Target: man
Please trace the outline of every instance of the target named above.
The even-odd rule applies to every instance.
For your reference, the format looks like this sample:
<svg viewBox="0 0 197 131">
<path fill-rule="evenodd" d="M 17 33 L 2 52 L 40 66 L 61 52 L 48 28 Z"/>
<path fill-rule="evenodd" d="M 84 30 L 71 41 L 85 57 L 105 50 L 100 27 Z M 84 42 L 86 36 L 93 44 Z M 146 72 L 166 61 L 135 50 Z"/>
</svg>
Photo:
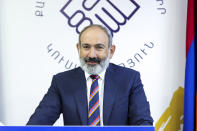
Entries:
<svg viewBox="0 0 197 131">
<path fill-rule="evenodd" d="M 53 78 L 51 86 L 27 124 L 30 125 L 52 125 L 58 119 L 60 114 L 63 113 L 64 125 L 88 125 L 92 126 L 101 125 L 152 125 L 153 121 L 150 115 L 149 103 L 147 101 L 140 78 L 140 74 L 134 70 L 122 67 L 109 63 L 109 61 L 112 57 L 115 51 L 115 47 L 112 43 L 112 37 L 109 31 L 104 27 L 100 25 L 90 25 L 82 30 L 79 37 L 79 42 L 77 45 L 80 59 L 81 67 L 55 75 Z"/>
</svg>

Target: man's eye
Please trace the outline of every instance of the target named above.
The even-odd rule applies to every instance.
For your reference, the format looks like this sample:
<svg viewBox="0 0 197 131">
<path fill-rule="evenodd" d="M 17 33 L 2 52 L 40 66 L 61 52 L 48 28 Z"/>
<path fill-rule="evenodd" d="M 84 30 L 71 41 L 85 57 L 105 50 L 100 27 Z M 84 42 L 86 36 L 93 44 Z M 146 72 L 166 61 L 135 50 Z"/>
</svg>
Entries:
<svg viewBox="0 0 197 131">
<path fill-rule="evenodd" d="M 103 49 L 103 47 L 97 46 L 99 47 L 95 47 L 98 49 Z"/>
<path fill-rule="evenodd" d="M 88 49 L 90 47 L 87 45 L 83 45 L 83 48 Z"/>
<path fill-rule="evenodd" d="M 96 46 L 95 47 L 95 48 L 100 50 L 106 48 L 104 46 L 100 45 Z"/>
</svg>

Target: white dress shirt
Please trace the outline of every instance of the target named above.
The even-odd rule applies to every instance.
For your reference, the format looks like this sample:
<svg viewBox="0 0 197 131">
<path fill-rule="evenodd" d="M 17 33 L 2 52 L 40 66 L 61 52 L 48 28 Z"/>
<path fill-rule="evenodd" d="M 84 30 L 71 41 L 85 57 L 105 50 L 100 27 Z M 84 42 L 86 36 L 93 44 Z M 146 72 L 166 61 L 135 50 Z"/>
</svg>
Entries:
<svg viewBox="0 0 197 131">
<path fill-rule="evenodd" d="M 103 126 L 103 104 L 104 90 L 104 86 L 105 74 L 106 70 L 105 69 L 102 73 L 98 74 L 100 78 L 98 79 L 99 93 L 99 97 L 100 111 L 100 125 Z M 85 73 L 86 81 L 87 91 L 88 105 L 88 111 L 89 109 L 89 102 L 90 92 L 91 88 L 92 78 L 90 78 L 90 73 L 89 75 L 86 71 Z"/>
</svg>

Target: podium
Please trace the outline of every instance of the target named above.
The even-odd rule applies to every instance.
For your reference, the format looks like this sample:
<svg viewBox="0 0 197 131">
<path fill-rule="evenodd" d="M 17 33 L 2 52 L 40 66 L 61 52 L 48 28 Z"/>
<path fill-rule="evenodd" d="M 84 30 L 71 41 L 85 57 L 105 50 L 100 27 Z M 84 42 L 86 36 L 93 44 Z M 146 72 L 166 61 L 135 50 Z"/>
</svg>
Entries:
<svg viewBox="0 0 197 131">
<path fill-rule="evenodd" d="M 80 126 L 73 126 L 75 127 L 67 126 L 0 126 L 0 131 L 154 131 L 154 127 L 152 126 L 113 126 L 97 127 Z"/>
</svg>

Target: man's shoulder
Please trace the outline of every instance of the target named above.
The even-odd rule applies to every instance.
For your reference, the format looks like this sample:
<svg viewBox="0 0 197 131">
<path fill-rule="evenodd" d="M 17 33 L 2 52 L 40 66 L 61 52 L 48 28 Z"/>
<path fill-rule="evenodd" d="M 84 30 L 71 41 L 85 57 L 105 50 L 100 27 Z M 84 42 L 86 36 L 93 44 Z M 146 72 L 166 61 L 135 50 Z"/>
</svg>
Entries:
<svg viewBox="0 0 197 131">
<path fill-rule="evenodd" d="M 137 73 L 138 75 L 139 72 L 133 69 L 121 66 L 117 65 L 113 63 L 110 63 L 109 68 L 111 70 L 115 72 L 120 73 L 132 74 L 136 74 Z"/>
<path fill-rule="evenodd" d="M 77 75 L 84 72 L 83 71 L 80 67 L 79 67 L 69 70 L 57 73 L 57 74 L 53 76 L 57 78 L 61 78 L 64 77 L 62 78 L 75 76 Z"/>
<path fill-rule="evenodd" d="M 109 78 L 113 80 L 114 82 L 119 83 L 116 85 L 122 85 L 125 84 L 123 85 L 127 84 L 125 85 L 132 84 L 129 82 L 135 82 L 135 81 L 140 79 L 140 73 L 137 71 L 133 69 L 128 68 L 113 64 L 110 64 L 108 71 L 107 75 L 106 73 L 107 78 Z M 125 87 L 127 87 L 126 85 Z"/>
</svg>

